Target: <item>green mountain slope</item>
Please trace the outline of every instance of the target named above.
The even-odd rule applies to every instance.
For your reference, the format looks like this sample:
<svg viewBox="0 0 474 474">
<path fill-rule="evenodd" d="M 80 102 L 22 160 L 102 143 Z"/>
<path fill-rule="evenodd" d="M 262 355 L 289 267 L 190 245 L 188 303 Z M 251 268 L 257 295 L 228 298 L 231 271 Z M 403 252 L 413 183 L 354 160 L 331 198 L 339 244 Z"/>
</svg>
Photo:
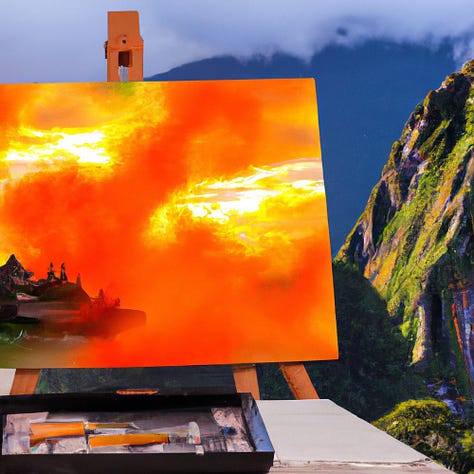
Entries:
<svg viewBox="0 0 474 474">
<path fill-rule="evenodd" d="M 411 344 L 411 359 L 420 369 L 437 371 L 446 375 L 450 373 L 463 380 L 474 394 L 474 315 L 473 311 L 474 293 L 473 237 L 474 115 L 474 61 L 466 64 L 462 70 L 447 77 L 439 89 L 430 92 L 422 105 L 417 106 L 405 125 L 401 137 L 394 144 L 381 178 L 373 190 L 365 209 L 335 259 L 351 264 L 370 281 L 385 301 L 394 323 L 399 324 L 405 337 Z"/>
</svg>

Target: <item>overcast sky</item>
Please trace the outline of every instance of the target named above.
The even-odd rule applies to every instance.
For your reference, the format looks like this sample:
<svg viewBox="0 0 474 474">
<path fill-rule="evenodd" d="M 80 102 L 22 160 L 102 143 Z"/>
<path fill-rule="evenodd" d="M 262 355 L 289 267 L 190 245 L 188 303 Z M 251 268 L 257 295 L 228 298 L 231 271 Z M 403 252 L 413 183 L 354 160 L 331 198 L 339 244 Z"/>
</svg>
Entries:
<svg viewBox="0 0 474 474">
<path fill-rule="evenodd" d="M 106 79 L 106 64 L 103 53 L 103 46 L 107 33 L 107 10 L 137 10 L 140 14 L 141 32 L 145 42 L 145 76 L 153 75 L 184 63 L 217 55 L 230 54 L 244 58 L 256 53 L 269 54 L 277 50 L 308 59 L 315 53 L 331 43 L 354 45 L 371 38 L 382 38 L 399 42 L 415 42 L 435 46 L 447 38 L 454 46 L 454 52 L 458 65 L 474 56 L 474 12 L 471 0 L 399 0 L 392 2 L 376 0 L 105 0 L 1 0 L 2 19 L 0 59 L 1 69 L 1 82 L 102 81 Z"/>
</svg>

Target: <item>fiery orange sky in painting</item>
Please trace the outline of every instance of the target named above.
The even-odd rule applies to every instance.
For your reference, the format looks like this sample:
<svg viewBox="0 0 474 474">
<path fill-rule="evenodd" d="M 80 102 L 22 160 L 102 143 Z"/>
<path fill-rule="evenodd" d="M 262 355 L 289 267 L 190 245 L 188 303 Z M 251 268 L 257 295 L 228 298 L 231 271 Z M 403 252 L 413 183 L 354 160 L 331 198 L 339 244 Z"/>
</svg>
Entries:
<svg viewBox="0 0 474 474">
<path fill-rule="evenodd" d="M 80 273 L 84 289 L 93 297 L 100 288 L 121 299 L 121 306 L 146 311 L 147 324 L 106 339 L 94 338 L 57 361 L 57 366 L 126 366 L 171 365 L 324 359 L 337 357 L 337 350 L 330 252 L 314 84 L 313 80 L 217 81 L 169 83 L 115 83 L 0 85 L 0 234 L 0 260 L 5 261 L 12 252 L 38 278 L 45 277 L 50 262 L 66 262 L 70 280 Z"/>
</svg>

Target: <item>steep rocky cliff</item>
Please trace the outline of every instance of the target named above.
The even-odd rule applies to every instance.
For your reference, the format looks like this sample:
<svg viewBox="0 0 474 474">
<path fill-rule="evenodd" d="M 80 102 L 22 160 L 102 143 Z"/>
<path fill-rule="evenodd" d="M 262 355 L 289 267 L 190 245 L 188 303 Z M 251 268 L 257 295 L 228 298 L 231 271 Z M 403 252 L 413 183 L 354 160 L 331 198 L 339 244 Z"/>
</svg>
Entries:
<svg viewBox="0 0 474 474">
<path fill-rule="evenodd" d="M 388 310 L 395 324 L 399 324 L 405 337 L 411 342 L 413 363 L 421 369 L 429 370 L 436 366 L 439 372 L 462 374 L 474 394 L 474 317 L 473 212 L 474 194 L 473 187 L 474 165 L 474 60 L 459 72 L 450 74 L 438 89 L 429 93 L 423 104 L 416 107 L 405 125 L 399 140 L 395 141 L 381 178 L 373 190 L 366 207 L 335 259 L 352 264 L 370 281 L 387 303 Z"/>
</svg>

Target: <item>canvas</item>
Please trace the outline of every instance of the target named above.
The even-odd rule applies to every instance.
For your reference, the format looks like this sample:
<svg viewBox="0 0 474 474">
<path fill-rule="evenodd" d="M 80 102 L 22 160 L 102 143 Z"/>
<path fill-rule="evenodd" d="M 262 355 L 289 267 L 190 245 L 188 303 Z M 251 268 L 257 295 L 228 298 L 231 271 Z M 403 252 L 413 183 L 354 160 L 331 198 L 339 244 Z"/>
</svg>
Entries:
<svg viewBox="0 0 474 474">
<path fill-rule="evenodd" d="M 277 80 L 0 85 L 0 261 L 0 366 L 23 368 L 64 367 L 117 367 L 209 364 L 328 359 L 337 358 L 337 345 L 330 248 L 314 82 L 311 78 Z"/>
</svg>

